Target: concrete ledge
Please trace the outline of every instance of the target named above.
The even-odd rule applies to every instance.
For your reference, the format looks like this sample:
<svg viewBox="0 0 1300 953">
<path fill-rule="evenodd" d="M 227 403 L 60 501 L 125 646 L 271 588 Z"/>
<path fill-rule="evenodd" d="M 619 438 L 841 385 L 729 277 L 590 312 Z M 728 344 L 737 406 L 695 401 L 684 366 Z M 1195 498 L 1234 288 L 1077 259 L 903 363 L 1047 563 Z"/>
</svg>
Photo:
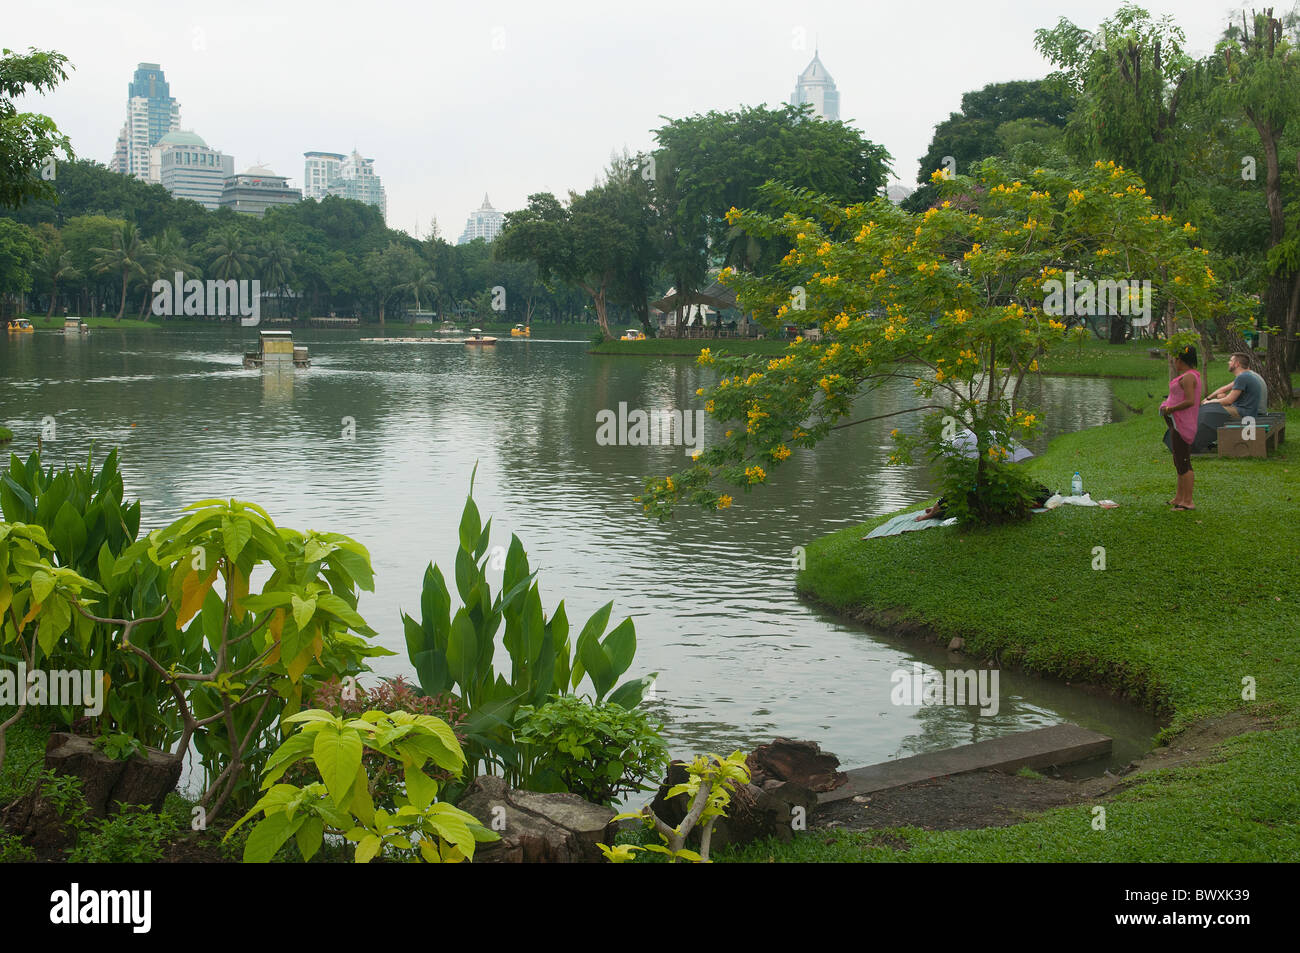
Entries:
<svg viewBox="0 0 1300 953">
<path fill-rule="evenodd" d="M 1016 771 L 1022 767 L 1041 768 L 1074 763 L 1108 755 L 1112 746 L 1112 738 L 1073 724 L 1062 724 L 1023 732 L 940 751 L 930 752 L 847 771 L 848 782 L 835 790 L 820 794 L 818 804 L 826 804 L 869 793 L 896 788 L 924 780 L 982 770 Z"/>
</svg>

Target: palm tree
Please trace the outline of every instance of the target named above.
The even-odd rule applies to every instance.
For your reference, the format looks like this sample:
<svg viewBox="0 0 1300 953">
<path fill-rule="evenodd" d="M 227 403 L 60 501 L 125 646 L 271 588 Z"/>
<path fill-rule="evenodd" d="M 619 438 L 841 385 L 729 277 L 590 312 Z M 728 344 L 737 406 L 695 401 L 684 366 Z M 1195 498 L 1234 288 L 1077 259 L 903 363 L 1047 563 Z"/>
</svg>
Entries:
<svg viewBox="0 0 1300 953">
<path fill-rule="evenodd" d="M 247 250 L 243 235 L 237 228 L 230 227 L 219 233 L 210 247 L 212 276 L 220 280 L 243 279 L 250 269 L 251 257 Z"/>
<path fill-rule="evenodd" d="M 189 249 L 178 231 L 174 228 L 169 228 L 148 243 L 152 252 L 147 271 L 146 279 L 151 285 L 155 280 L 172 278 L 175 273 L 180 272 L 189 277 L 201 277 L 201 270 L 192 263 Z M 146 317 L 151 298 L 146 294 L 140 317 Z"/>
<path fill-rule="evenodd" d="M 420 296 L 422 292 L 426 292 L 430 298 L 436 297 L 438 290 L 433 271 L 429 270 L 424 270 L 416 273 L 410 280 L 397 286 L 396 290 L 403 293 L 412 293 L 415 299 L 417 313 L 421 310 Z"/>
<path fill-rule="evenodd" d="M 92 248 L 91 252 L 96 255 L 94 267 L 99 273 L 120 272 L 122 279 L 120 305 L 115 320 L 119 320 L 123 317 L 129 281 L 133 277 L 143 277 L 146 273 L 146 267 L 152 258 L 152 250 L 142 238 L 134 223 L 124 222 L 114 235 L 112 248 Z"/>
<path fill-rule="evenodd" d="M 53 316 L 58 299 L 58 282 L 62 280 L 75 281 L 82 277 L 81 273 L 72 262 L 71 253 L 50 245 L 38 265 L 39 273 L 51 283 L 50 303 L 46 318 Z"/>
<path fill-rule="evenodd" d="M 258 254 L 260 261 L 261 279 L 267 286 L 276 290 L 279 316 L 283 316 L 283 298 L 289 284 L 293 278 L 292 267 L 296 254 L 280 235 L 273 235 L 265 240 L 259 247 Z"/>
</svg>

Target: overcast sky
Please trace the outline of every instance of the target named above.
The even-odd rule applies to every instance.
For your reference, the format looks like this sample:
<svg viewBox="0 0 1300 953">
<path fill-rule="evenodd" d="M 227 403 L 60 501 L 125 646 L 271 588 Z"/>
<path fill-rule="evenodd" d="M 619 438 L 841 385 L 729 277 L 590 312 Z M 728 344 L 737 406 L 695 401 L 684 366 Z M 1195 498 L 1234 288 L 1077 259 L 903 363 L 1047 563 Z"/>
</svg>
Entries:
<svg viewBox="0 0 1300 953">
<path fill-rule="evenodd" d="M 486 192 L 499 210 L 521 208 L 531 192 L 587 189 L 615 149 L 649 149 L 660 118 L 787 101 L 816 44 L 841 94 L 841 116 L 893 154 L 895 178 L 911 184 L 935 124 L 959 107 L 961 94 L 991 82 L 1042 77 L 1049 68 L 1033 49 L 1032 33 L 1064 16 L 1092 30 L 1119 2 L 1002 0 L 907 2 L 675 2 L 660 0 L 609 2 L 331 2 L 88 2 L 22 3 L 7 0 L 0 44 L 11 49 L 54 49 L 66 54 L 76 70 L 53 94 L 25 99 L 22 108 L 48 113 L 71 138 L 78 156 L 108 162 L 125 115 L 128 82 L 139 61 L 160 63 L 181 110 L 181 124 L 234 158 L 237 172 L 259 161 L 301 187 L 304 151 L 359 152 L 373 158 L 388 195 L 388 225 L 425 236 L 435 215 L 443 236 L 454 242 Z M 1145 3 L 1154 14 L 1174 13 L 1196 54 L 1211 51 L 1233 6 L 1218 0 Z"/>
</svg>

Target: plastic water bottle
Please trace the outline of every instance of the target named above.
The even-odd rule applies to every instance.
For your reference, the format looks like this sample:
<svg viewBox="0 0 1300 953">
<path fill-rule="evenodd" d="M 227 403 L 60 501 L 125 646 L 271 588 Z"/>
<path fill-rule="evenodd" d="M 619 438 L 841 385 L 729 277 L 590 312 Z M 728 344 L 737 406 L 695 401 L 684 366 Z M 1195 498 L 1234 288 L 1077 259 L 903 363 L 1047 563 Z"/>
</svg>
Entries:
<svg viewBox="0 0 1300 953">
<path fill-rule="evenodd" d="M 1080 474 L 1077 470 L 1072 477 L 1071 490 L 1073 496 L 1079 496 L 1083 495 L 1083 482 Z"/>
</svg>

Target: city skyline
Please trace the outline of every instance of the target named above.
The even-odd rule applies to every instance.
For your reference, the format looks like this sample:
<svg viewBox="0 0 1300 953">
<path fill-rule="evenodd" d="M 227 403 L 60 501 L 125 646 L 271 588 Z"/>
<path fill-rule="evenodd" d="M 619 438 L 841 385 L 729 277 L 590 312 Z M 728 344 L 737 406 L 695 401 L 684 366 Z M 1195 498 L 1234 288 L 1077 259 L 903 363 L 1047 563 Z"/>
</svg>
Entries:
<svg viewBox="0 0 1300 953">
<path fill-rule="evenodd" d="M 1027 0 L 1010 0 L 996 17 L 927 40 L 928 70 L 893 37 L 914 29 L 914 9 L 869 9 L 814 2 L 795 12 L 775 3 L 754 3 L 741 18 L 725 11 L 667 4 L 652 17 L 637 9 L 577 4 L 560 20 L 527 5 L 504 3 L 490 9 L 402 9 L 379 2 L 371 15 L 339 31 L 320 5 L 289 1 L 273 10 L 236 0 L 218 12 L 145 0 L 126 13 L 82 2 L 42 9 L 21 6 L 7 13 L 6 46 L 59 50 L 75 68 L 55 92 L 20 99 L 20 107 L 52 116 L 83 156 L 108 164 L 122 121 L 122 78 L 140 62 L 161 62 L 172 94 L 184 107 L 184 125 L 243 164 L 255 162 L 296 176 L 306 149 L 323 146 L 373 157 L 384 178 L 390 227 L 427 234 L 430 222 L 463 223 L 488 190 L 505 212 L 526 206 L 529 193 L 550 191 L 560 197 L 589 187 L 615 152 L 652 149 L 652 132 L 669 118 L 787 101 L 794 82 L 817 48 L 841 95 L 841 117 L 893 155 L 893 181 L 911 185 L 936 124 L 960 108 L 961 94 L 991 82 L 1042 77 L 1051 67 L 1033 49 L 1033 31 L 1064 16 L 1090 28 L 1114 12 L 1114 4 L 1073 0 L 1048 13 Z M 1187 49 L 1198 55 L 1212 48 L 1226 22 L 1226 8 L 1210 0 L 1145 4 L 1155 16 L 1173 13 L 1188 33 Z M 748 55 L 731 58 L 723 69 L 716 53 L 719 36 Z M 930 17 L 967 17 L 965 5 L 935 5 Z M 682 32 L 674 14 L 689 11 L 698 24 Z M 383 94 L 363 77 L 383 76 Z"/>
</svg>

